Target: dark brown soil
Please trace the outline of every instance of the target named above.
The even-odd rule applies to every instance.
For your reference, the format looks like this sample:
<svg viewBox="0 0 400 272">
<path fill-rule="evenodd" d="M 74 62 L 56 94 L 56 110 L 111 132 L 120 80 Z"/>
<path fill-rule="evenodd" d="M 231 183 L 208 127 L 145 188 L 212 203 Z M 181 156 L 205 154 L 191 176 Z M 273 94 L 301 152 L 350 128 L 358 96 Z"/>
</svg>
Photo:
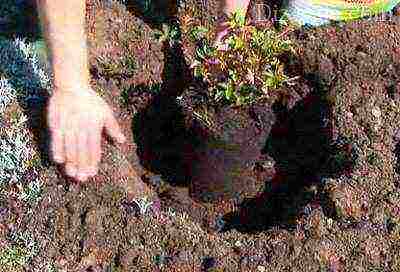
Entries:
<svg viewBox="0 0 400 272">
<path fill-rule="evenodd" d="M 44 196 L 33 214 L 25 215 L 27 209 L 18 199 L 9 199 L 5 207 L 10 211 L 1 222 L 1 240 L 16 228 L 31 232 L 40 244 L 40 252 L 25 271 L 44 271 L 43 264 L 51 260 L 60 271 L 400 271 L 400 201 L 397 157 L 399 153 L 400 65 L 400 22 L 398 16 L 382 22 L 367 20 L 312 29 L 299 29 L 290 34 L 297 46 L 296 55 L 287 57 L 288 74 L 302 76 L 296 85 L 285 90 L 289 97 L 247 108 L 227 108 L 217 112 L 213 119 L 218 129 L 206 131 L 177 100 L 176 96 L 190 97 L 189 88 L 191 81 L 188 61 L 192 50 L 188 44 L 170 46 L 157 42 L 151 33 L 161 23 L 140 10 L 140 6 L 93 0 L 88 2 L 88 32 L 94 88 L 113 106 L 125 131 L 133 139 L 128 145 L 115 147 L 105 141 L 101 173 L 95 179 L 80 185 L 64 178 L 61 169 L 43 164 L 38 174 L 46 185 Z M 169 21 L 175 16 L 181 18 L 193 6 L 198 15 L 211 19 L 217 12 L 216 4 L 212 2 L 201 8 L 192 0 L 176 14 L 174 8 L 159 8 L 157 12 L 169 11 L 157 19 Z M 153 197 L 157 194 L 162 201 L 142 216 L 126 198 L 128 193 L 138 193 Z M 231 185 L 227 199 L 215 201 L 220 191 L 226 184 Z M 201 193 L 215 193 L 213 203 L 200 202 Z M 235 173 L 228 183 L 218 182 L 220 178 Z M 147 183 L 135 182 L 140 178 Z"/>
</svg>

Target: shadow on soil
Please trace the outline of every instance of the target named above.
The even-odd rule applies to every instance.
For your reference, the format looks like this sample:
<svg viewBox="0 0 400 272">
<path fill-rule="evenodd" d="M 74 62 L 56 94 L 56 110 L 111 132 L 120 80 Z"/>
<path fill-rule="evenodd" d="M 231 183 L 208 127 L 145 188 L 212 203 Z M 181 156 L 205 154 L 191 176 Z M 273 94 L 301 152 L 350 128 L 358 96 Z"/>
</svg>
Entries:
<svg viewBox="0 0 400 272">
<path fill-rule="evenodd" d="M 151 1 L 141 0 L 127 0 L 125 4 L 129 12 L 136 16 L 141 18 L 145 22 L 153 27 L 160 27 L 162 23 L 163 23 L 172 18 L 176 16 L 178 9 L 179 0 L 155 0 Z"/>
<path fill-rule="evenodd" d="M 272 179 L 266 181 L 265 190 L 257 197 L 243 201 L 238 211 L 224 215 L 226 223 L 225 230 L 234 228 L 241 232 L 249 233 L 261 231 L 277 226 L 292 229 L 296 226 L 296 219 L 302 212 L 304 207 L 311 202 L 321 205 L 325 215 L 334 219 L 338 219 L 332 203 L 323 193 L 318 194 L 305 190 L 311 186 L 316 186 L 319 192 L 323 192 L 324 187 L 323 180 L 328 177 L 337 177 L 347 172 L 351 171 L 355 158 L 347 148 L 349 143 L 344 140 L 333 143 L 326 122 L 329 118 L 329 106 L 317 88 L 309 95 L 299 102 L 289 111 L 275 104 L 275 109 L 279 120 L 274 124 L 263 151 L 274 159 L 276 174 Z"/>
<path fill-rule="evenodd" d="M 200 139 L 195 135 L 193 131 L 187 130 L 185 124 L 185 117 L 180 106 L 176 101 L 176 97 L 180 95 L 190 81 L 188 73 L 189 69 L 184 59 L 181 47 L 170 47 L 166 44 L 164 47 L 165 64 L 162 77 L 163 77 L 161 89 L 160 93 L 156 94 L 149 106 L 134 117 L 133 124 L 133 130 L 138 148 L 137 152 L 143 166 L 152 171 L 160 174 L 173 185 L 188 186 L 190 181 L 190 170 L 184 155 L 188 150 L 199 143 Z"/>
</svg>

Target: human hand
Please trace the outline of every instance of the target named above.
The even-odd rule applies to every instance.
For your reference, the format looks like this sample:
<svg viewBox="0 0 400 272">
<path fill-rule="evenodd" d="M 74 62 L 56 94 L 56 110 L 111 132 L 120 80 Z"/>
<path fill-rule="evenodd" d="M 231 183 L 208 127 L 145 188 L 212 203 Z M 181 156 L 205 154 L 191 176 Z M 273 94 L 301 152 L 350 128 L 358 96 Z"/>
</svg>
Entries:
<svg viewBox="0 0 400 272">
<path fill-rule="evenodd" d="M 48 124 L 51 136 L 51 149 L 53 160 L 58 163 L 65 164 L 65 171 L 67 175 L 80 181 L 84 181 L 96 174 L 101 157 L 101 138 L 103 129 L 105 129 L 108 135 L 119 143 L 123 143 L 125 138 L 115 118 L 111 109 L 102 98 L 89 87 L 83 87 L 76 86 L 75 88 L 66 90 L 62 89 L 56 89 L 49 101 L 48 110 Z"/>
</svg>

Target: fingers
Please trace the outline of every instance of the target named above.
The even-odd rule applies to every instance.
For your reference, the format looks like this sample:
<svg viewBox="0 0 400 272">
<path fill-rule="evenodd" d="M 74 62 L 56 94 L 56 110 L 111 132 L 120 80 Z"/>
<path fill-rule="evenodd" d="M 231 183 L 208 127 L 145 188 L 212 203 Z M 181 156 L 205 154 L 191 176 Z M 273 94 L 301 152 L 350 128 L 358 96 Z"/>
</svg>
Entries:
<svg viewBox="0 0 400 272">
<path fill-rule="evenodd" d="M 95 124 L 89 125 L 89 129 L 81 129 L 80 131 L 77 146 L 78 150 L 77 158 L 78 156 L 78 169 L 76 177 L 79 181 L 83 182 L 97 174 L 99 164 L 101 159 L 101 129 Z"/>
<path fill-rule="evenodd" d="M 105 128 L 108 135 L 112 138 L 119 143 L 124 143 L 126 139 L 122 132 L 122 131 L 119 126 L 111 111 L 109 111 L 106 117 L 105 122 Z"/>
<path fill-rule="evenodd" d="M 51 141 L 50 148 L 52 159 L 57 163 L 62 163 L 65 161 L 64 144 L 63 139 L 63 135 L 61 130 L 60 121 L 59 115 L 55 106 L 51 105 L 49 105 L 48 118 L 48 125 L 50 133 Z"/>
<path fill-rule="evenodd" d="M 77 149 L 78 142 L 77 137 L 74 131 L 70 131 L 65 134 L 64 140 L 65 154 L 65 170 L 67 175 L 71 177 L 76 177 L 77 173 L 78 154 Z"/>
<path fill-rule="evenodd" d="M 98 168 L 101 158 L 101 134 L 102 128 L 95 124 L 90 125 L 90 132 L 86 129 L 79 130 L 82 131 L 78 140 L 78 147 L 79 169 L 77 175 L 77 180 L 84 181 L 88 178 L 94 176 L 97 172 Z M 111 111 L 108 111 L 105 120 L 104 127 L 108 135 L 112 138 L 119 143 L 123 143 L 125 141 L 125 137 L 122 132 L 118 124 Z"/>
<path fill-rule="evenodd" d="M 64 163 L 65 159 L 64 148 L 63 136 L 61 131 L 59 130 L 52 130 L 51 133 L 51 139 L 52 137 L 51 144 L 51 151 L 53 160 L 57 163 Z"/>
<path fill-rule="evenodd" d="M 90 176 L 94 176 L 97 173 L 99 164 L 101 159 L 101 130 L 99 129 L 94 129 L 94 131 L 88 135 L 88 139 L 89 157 L 89 172 Z"/>
<path fill-rule="evenodd" d="M 66 156 L 66 162 L 65 169 L 67 175 L 76 179 L 79 181 L 83 182 L 97 174 L 98 167 L 101 157 L 101 130 L 97 128 L 93 128 L 92 131 L 80 129 L 79 132 L 69 134 L 65 136 Z"/>
<path fill-rule="evenodd" d="M 88 146 L 88 140 L 87 142 L 89 132 L 84 130 L 80 130 L 79 136 L 77 139 L 77 158 L 78 164 L 76 178 L 80 181 L 86 181 L 89 176 L 89 164 L 90 164 L 89 160 L 89 156 L 90 150 Z"/>
<path fill-rule="evenodd" d="M 65 171 L 67 175 L 80 181 L 84 181 L 96 174 L 101 158 L 101 139 L 103 127 L 107 134 L 115 141 L 122 144 L 126 139 L 111 110 L 101 100 L 88 98 L 87 94 L 79 99 L 72 96 L 77 94 L 69 94 L 65 97 L 62 92 L 59 96 L 52 96 L 48 109 L 48 123 L 52 138 L 51 145 L 52 156 L 55 162 L 65 164 Z M 71 103 L 71 101 L 81 101 L 78 103 Z M 63 106 L 56 107 L 57 103 Z"/>
</svg>

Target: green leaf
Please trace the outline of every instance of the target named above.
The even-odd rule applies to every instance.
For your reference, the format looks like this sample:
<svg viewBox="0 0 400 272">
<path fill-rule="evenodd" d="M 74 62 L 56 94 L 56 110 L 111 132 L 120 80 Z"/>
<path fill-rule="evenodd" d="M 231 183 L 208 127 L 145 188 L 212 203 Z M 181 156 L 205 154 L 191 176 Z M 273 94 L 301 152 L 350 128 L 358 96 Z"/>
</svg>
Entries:
<svg viewBox="0 0 400 272">
<path fill-rule="evenodd" d="M 241 9 L 238 9 L 232 13 L 228 20 L 229 25 L 233 28 L 239 28 L 245 26 L 246 18 L 246 11 L 245 11 Z"/>
<path fill-rule="evenodd" d="M 221 90 L 217 89 L 215 92 L 215 96 L 214 97 L 215 101 L 220 101 L 224 96 L 224 92 Z"/>
<path fill-rule="evenodd" d="M 189 35 L 190 40 L 193 42 L 199 41 L 200 40 L 205 37 L 205 36 L 209 30 L 206 28 L 202 26 L 195 26 L 194 28 L 190 30 Z"/>
<path fill-rule="evenodd" d="M 202 77 L 204 73 L 204 70 L 202 66 L 196 66 L 194 69 L 194 76 L 197 77 Z"/>
<path fill-rule="evenodd" d="M 229 74 L 229 78 L 234 82 L 237 82 L 238 80 L 238 75 L 236 71 L 232 69 L 230 69 L 228 73 Z"/>
<path fill-rule="evenodd" d="M 233 95 L 234 87 L 233 89 L 233 84 L 228 84 L 226 89 L 225 90 L 225 96 L 227 100 L 231 100 L 231 99 Z"/>
<path fill-rule="evenodd" d="M 231 14 L 228 21 L 230 28 L 226 39 L 228 46 L 227 50 L 223 51 L 219 51 L 209 45 L 207 39 L 203 39 L 207 29 L 203 27 L 197 27 L 192 29 L 190 33 L 193 38 L 200 39 L 201 45 L 196 48 L 195 58 L 199 63 L 199 67 L 193 66 L 197 76 L 203 73 L 203 80 L 210 85 L 208 89 L 212 92 L 211 96 L 216 101 L 225 100 L 231 104 L 235 103 L 239 105 L 256 101 L 258 97 L 264 94 L 286 82 L 287 78 L 284 72 L 283 66 L 279 61 L 278 56 L 285 52 L 292 50 L 292 46 L 291 42 L 280 37 L 278 32 L 270 29 L 266 30 L 261 30 L 251 27 L 246 27 L 246 18 L 244 12 L 238 11 Z M 210 59 L 217 59 L 220 64 L 213 67 L 213 74 L 204 67 L 208 67 Z M 251 78 L 247 73 L 242 71 L 251 71 Z M 237 57 L 242 57 L 243 61 L 239 61 Z M 245 35 L 250 35 L 249 39 Z"/>
</svg>

